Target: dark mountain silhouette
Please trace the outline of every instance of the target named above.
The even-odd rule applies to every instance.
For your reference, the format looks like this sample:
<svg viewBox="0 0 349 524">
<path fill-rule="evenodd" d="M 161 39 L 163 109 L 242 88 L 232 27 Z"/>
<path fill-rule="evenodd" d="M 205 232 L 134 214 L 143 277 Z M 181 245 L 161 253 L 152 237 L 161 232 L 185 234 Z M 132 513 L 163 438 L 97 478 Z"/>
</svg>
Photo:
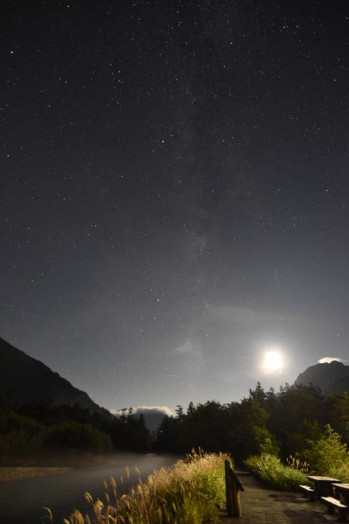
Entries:
<svg viewBox="0 0 349 524">
<path fill-rule="evenodd" d="M 300 384 L 307 385 L 312 384 L 318 386 L 326 396 L 332 393 L 340 393 L 344 391 L 349 392 L 349 366 L 346 366 L 342 363 L 337 361 L 333 361 L 329 363 L 319 363 L 309 367 L 302 373 L 298 376 L 295 382 L 296 385 Z"/>
<path fill-rule="evenodd" d="M 84 409 L 88 409 L 91 412 L 106 413 L 108 411 L 94 403 L 86 393 L 72 386 L 69 382 L 40 361 L 29 356 L 21 350 L 19 350 L 0 338 L 0 398 L 9 405 L 16 408 L 22 406 L 39 403 L 48 404 L 52 406 L 67 405 L 73 406 L 77 405 Z"/>
</svg>

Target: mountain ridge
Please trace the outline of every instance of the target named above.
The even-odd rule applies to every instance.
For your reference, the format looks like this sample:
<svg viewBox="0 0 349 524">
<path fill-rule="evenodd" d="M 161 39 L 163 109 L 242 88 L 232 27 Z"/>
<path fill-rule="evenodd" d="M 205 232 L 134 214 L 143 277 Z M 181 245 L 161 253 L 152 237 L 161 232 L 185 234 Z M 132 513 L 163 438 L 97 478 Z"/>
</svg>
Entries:
<svg viewBox="0 0 349 524">
<path fill-rule="evenodd" d="M 105 413 L 107 410 L 101 407 L 90 398 L 87 393 L 73 386 L 69 381 L 50 369 L 47 365 L 8 343 L 4 339 L 0 338 L 0 396 L 5 402 L 14 407 L 43 402 L 51 404 L 52 406 L 67 405 L 72 406 L 76 404 L 85 409 L 87 409 L 91 412 Z"/>
<path fill-rule="evenodd" d="M 319 387 L 324 395 L 327 396 L 333 393 L 340 393 L 344 391 L 349 392 L 349 367 L 338 361 L 334 360 L 329 363 L 318 363 L 309 367 L 303 372 L 299 374 L 295 381 L 295 385 L 307 385 L 312 384 Z"/>
</svg>

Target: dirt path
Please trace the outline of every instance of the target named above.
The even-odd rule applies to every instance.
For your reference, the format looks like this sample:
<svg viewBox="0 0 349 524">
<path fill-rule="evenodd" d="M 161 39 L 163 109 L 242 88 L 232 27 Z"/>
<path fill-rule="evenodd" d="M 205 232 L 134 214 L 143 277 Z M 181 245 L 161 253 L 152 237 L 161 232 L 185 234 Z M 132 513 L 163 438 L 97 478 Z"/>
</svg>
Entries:
<svg viewBox="0 0 349 524">
<path fill-rule="evenodd" d="M 233 519 L 222 515 L 221 524 L 307 524 L 337 523 L 338 519 L 338 514 L 334 515 L 327 515 L 325 506 L 319 502 L 310 502 L 300 494 L 294 493 L 273 491 L 269 489 L 264 488 L 262 484 L 249 473 L 244 471 L 236 471 L 237 475 L 240 480 L 244 490 L 240 495 L 242 515 L 241 519 Z"/>
</svg>

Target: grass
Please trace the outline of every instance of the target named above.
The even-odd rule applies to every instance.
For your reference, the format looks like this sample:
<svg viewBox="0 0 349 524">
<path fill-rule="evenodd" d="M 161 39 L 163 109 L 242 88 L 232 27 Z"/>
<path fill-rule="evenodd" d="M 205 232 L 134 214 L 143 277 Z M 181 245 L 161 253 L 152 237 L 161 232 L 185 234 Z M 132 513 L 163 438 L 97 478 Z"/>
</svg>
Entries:
<svg viewBox="0 0 349 524">
<path fill-rule="evenodd" d="M 299 484 L 310 484 L 306 476 L 307 473 L 306 468 L 307 466 L 294 459 L 289 461 L 288 465 L 282 464 L 280 459 L 274 455 L 263 453 L 261 455 L 249 457 L 244 464 L 265 483 L 270 487 L 278 490 L 287 491 L 299 491 Z"/>
<path fill-rule="evenodd" d="M 119 497 L 117 491 L 117 484 L 113 476 L 105 485 L 105 501 L 94 500 L 90 493 L 85 493 L 85 497 L 91 506 L 91 516 L 87 515 L 83 516 L 80 511 L 76 510 L 67 518 L 62 521 L 66 524 L 187 524 L 219 523 L 218 505 L 224 504 L 225 498 L 224 461 L 230 458 L 224 454 L 211 454 L 193 451 L 185 460 L 179 460 L 170 468 L 163 468 L 152 473 L 144 483 L 140 478 L 135 488 L 129 494 Z"/>
</svg>

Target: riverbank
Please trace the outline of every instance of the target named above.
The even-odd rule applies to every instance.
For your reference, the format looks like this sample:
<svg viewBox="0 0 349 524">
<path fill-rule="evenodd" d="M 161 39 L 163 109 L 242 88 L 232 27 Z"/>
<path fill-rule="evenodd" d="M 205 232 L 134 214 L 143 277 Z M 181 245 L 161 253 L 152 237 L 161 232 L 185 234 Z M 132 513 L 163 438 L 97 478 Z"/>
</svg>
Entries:
<svg viewBox="0 0 349 524">
<path fill-rule="evenodd" d="M 67 453 L 57 452 L 54 454 L 48 454 L 30 459 L 28 458 L 20 463 L 16 462 L 12 463 L 10 462 L 0 465 L 0 482 L 4 482 L 57 475 L 69 473 L 77 469 L 98 467 L 110 462 L 110 460 L 114 460 L 117 453 L 110 454 L 98 455 L 90 453 L 77 451 L 68 451 Z"/>
<path fill-rule="evenodd" d="M 56 467 L 20 466 L 14 467 L 0 467 L 0 482 L 5 482 L 25 479 L 30 478 L 34 478 L 57 475 L 65 474 L 70 472 L 75 468 L 69 467 Z"/>
<path fill-rule="evenodd" d="M 112 475 L 117 483 L 118 496 L 127 493 L 137 484 L 140 470 L 143 481 L 155 470 L 172 466 L 178 457 L 163 455 L 148 455 L 132 453 L 118 453 L 90 466 L 74 467 L 66 474 L 47 474 L 50 470 L 63 472 L 65 467 L 69 467 L 73 464 L 40 464 L 17 464 L 16 467 L 23 468 L 24 472 L 35 476 L 0 482 L 0 523 L 13 524 L 35 524 L 48 521 L 41 518 L 48 513 L 42 507 L 49 507 L 52 511 L 55 523 L 60 523 L 72 513 L 75 508 L 79 508 L 83 514 L 91 512 L 91 508 L 83 496 L 84 492 L 89 492 L 96 499 L 104 500 L 105 489 L 104 484 Z M 9 469 L 15 470 L 15 466 L 5 465 L 9 476 Z M 125 473 L 128 467 L 129 476 Z M 0 470 L 5 471 L 5 467 L 1 467 Z M 44 475 L 37 475 L 40 473 L 47 473 Z M 21 471 L 17 469 L 16 474 Z"/>
</svg>

